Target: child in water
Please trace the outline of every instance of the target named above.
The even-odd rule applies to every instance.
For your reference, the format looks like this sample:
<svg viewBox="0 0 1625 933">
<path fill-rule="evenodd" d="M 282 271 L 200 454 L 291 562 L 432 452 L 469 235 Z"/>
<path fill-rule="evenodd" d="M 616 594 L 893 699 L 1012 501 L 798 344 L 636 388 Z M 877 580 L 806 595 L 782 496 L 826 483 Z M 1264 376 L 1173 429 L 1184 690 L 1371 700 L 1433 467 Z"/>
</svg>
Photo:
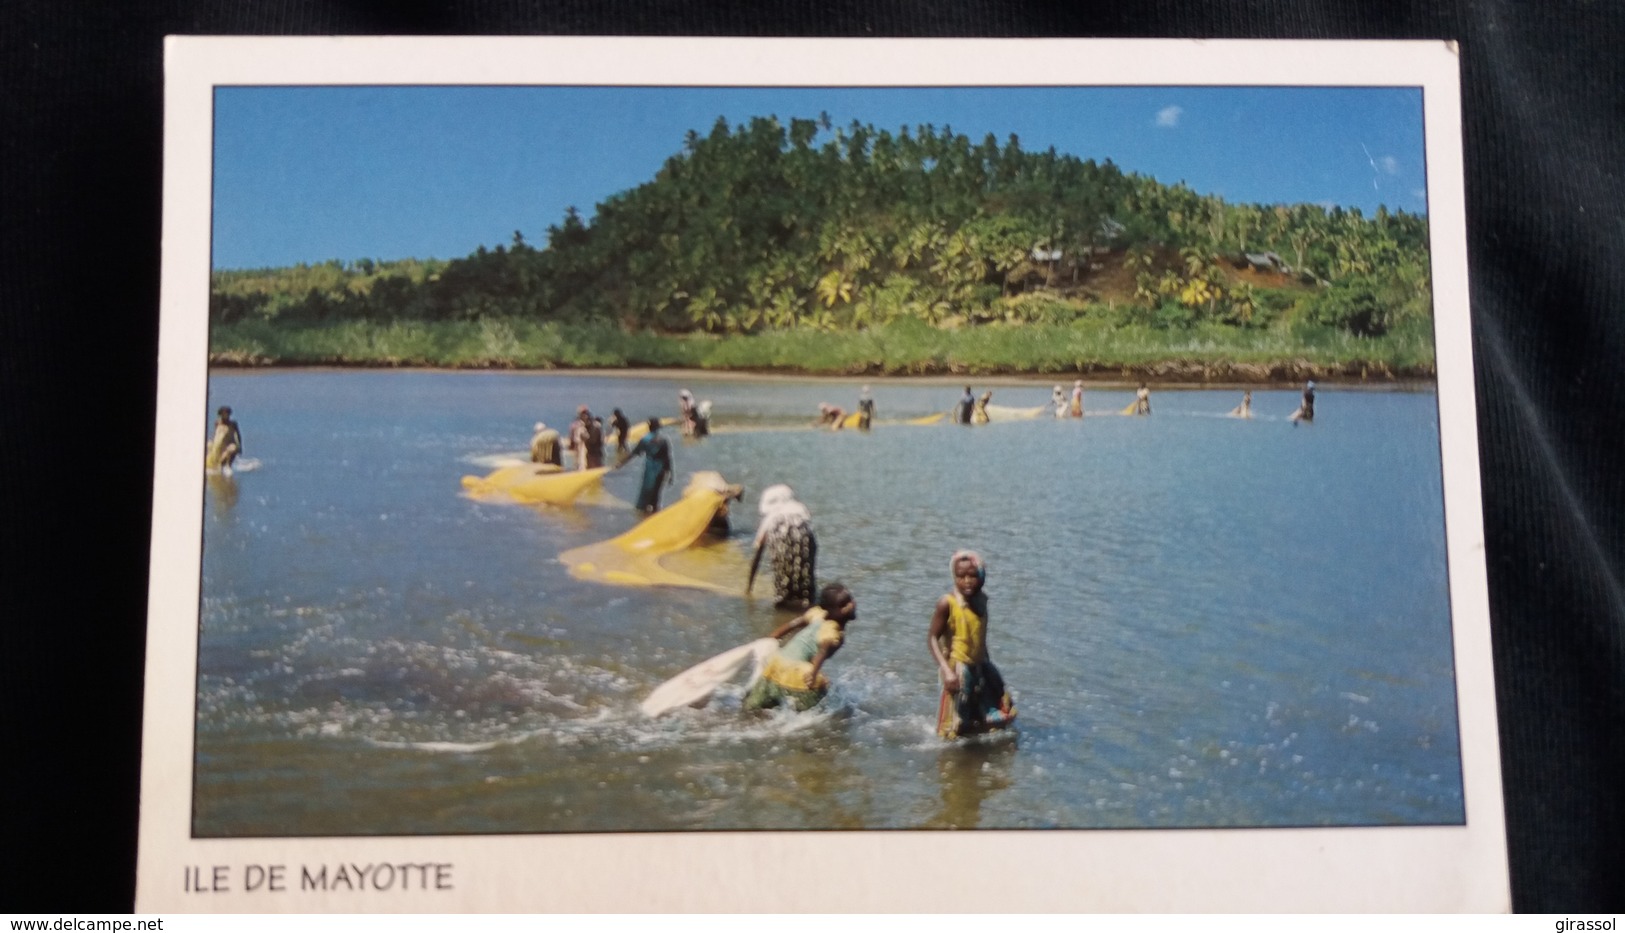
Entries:
<svg viewBox="0 0 1625 933">
<path fill-rule="evenodd" d="M 828 691 L 828 681 L 820 671 L 825 662 L 843 646 L 845 626 L 856 619 L 856 602 L 849 589 L 840 583 L 831 583 L 821 589 L 817 605 L 774 630 L 769 637 L 781 640 L 781 645 L 764 666 L 761 675 L 750 688 L 743 701 L 744 710 L 761 710 L 787 705 L 799 712 L 809 709 L 821 701 Z"/>
<path fill-rule="evenodd" d="M 983 589 L 986 577 L 986 563 L 974 551 L 957 550 L 949 561 L 955 589 L 939 599 L 928 631 L 928 646 L 938 667 L 943 692 L 939 708 L 938 735 L 949 739 L 1007 725 L 1015 718 L 1016 710 L 1000 673 L 989 657 L 986 640 L 988 619 L 987 597 Z"/>
<path fill-rule="evenodd" d="M 228 406 L 223 406 L 218 409 L 213 436 L 206 454 L 206 469 L 216 470 L 225 475 L 230 475 L 235 462 L 241 454 L 243 445 L 241 431 L 236 421 L 232 417 L 232 409 Z"/>
</svg>

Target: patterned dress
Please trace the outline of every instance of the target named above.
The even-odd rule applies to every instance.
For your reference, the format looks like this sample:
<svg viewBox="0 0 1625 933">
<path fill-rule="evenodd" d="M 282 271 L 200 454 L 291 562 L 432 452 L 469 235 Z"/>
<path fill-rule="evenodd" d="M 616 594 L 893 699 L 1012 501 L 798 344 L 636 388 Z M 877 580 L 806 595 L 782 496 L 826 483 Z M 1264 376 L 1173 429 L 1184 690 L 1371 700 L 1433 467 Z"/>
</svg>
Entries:
<svg viewBox="0 0 1625 933">
<path fill-rule="evenodd" d="M 771 561 L 776 599 L 779 604 L 811 605 L 815 599 L 817 541 L 812 529 L 810 514 L 804 506 L 792 500 L 764 517 L 761 533 Z"/>
<path fill-rule="evenodd" d="M 815 596 L 817 543 L 809 520 L 796 516 L 787 519 L 771 539 L 775 594 L 779 603 L 812 602 Z"/>
</svg>

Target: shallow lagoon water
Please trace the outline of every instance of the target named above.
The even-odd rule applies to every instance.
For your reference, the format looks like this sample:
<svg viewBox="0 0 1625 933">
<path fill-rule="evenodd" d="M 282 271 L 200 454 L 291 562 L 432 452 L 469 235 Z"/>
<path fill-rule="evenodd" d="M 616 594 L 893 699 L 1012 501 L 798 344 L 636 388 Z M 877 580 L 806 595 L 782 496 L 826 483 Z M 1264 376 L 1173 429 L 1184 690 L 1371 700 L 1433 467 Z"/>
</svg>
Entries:
<svg viewBox="0 0 1625 933">
<path fill-rule="evenodd" d="M 1151 418 L 1116 417 L 1132 392 L 1090 388 L 1082 422 L 1045 419 L 971 427 L 888 423 L 949 408 L 957 386 L 874 380 L 880 425 L 871 434 L 806 430 L 820 400 L 854 407 L 858 382 L 469 373 L 284 371 L 212 374 L 210 406 L 233 405 L 258 470 L 209 483 L 205 513 L 194 831 L 203 836 L 798 829 L 1290 826 L 1459 823 L 1463 819 L 1434 393 L 1321 390 L 1316 425 L 1290 426 L 1296 391 L 1254 391 L 1255 421 L 1224 418 L 1240 391 L 1156 391 Z M 784 618 L 763 599 L 696 590 L 619 588 L 572 579 L 557 554 L 630 529 L 639 464 L 608 477 L 602 497 L 565 509 L 471 500 L 458 481 L 525 447 L 533 421 L 563 425 L 578 405 L 670 416 L 682 386 L 714 402 L 715 437 L 676 445 L 677 493 L 693 470 L 714 469 L 749 489 L 733 538 L 682 555 L 685 572 L 742 586 L 759 490 L 787 481 L 814 512 L 821 579 L 847 582 L 860 602 L 845 648 L 828 665 L 834 691 L 817 713 L 744 717 L 736 685 L 707 708 L 646 721 L 636 703 L 664 679 L 708 656 L 763 635 Z M 924 632 L 955 547 L 975 547 L 990 561 L 991 651 L 1017 696 L 1019 729 L 987 740 L 945 745 L 933 736 L 937 686 Z M 1048 385 L 996 387 L 996 404 L 1037 407 L 1049 398 Z"/>
</svg>

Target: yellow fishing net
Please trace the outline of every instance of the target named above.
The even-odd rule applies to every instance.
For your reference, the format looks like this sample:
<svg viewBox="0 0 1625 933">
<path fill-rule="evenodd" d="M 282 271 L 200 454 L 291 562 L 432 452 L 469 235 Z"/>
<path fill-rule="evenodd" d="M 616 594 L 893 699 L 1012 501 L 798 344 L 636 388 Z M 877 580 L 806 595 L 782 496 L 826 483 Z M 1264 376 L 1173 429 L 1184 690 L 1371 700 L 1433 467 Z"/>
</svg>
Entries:
<svg viewBox="0 0 1625 933">
<path fill-rule="evenodd" d="M 461 484 L 473 495 L 480 497 L 507 496 L 519 502 L 558 505 L 571 503 L 585 491 L 600 484 L 608 468 L 599 468 L 566 472 L 553 465 L 521 464 L 500 468 L 485 477 L 464 476 Z"/>
<path fill-rule="evenodd" d="M 651 516 L 618 537 L 564 552 L 559 558 L 575 577 L 608 584 L 630 586 L 675 586 L 704 589 L 722 593 L 737 593 L 738 589 L 672 571 L 661 565 L 660 559 L 688 548 L 700 538 L 725 500 L 722 494 L 707 488 L 691 488 L 684 498 Z"/>
</svg>

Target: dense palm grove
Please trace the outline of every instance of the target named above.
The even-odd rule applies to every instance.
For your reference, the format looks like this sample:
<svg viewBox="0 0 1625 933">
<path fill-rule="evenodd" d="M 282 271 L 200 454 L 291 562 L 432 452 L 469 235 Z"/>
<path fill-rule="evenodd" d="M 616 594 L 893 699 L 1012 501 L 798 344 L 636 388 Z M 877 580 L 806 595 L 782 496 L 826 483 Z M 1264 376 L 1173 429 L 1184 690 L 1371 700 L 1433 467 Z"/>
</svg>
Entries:
<svg viewBox="0 0 1625 933">
<path fill-rule="evenodd" d="M 720 119 L 707 136 L 692 132 L 651 181 L 601 202 L 589 222 L 572 207 L 537 248 L 516 231 L 510 243 L 450 261 L 355 262 L 215 274 L 211 306 L 213 321 L 315 325 L 342 321 L 507 322 L 614 325 L 623 333 L 748 334 L 784 331 L 858 331 L 910 319 L 938 328 L 1009 322 L 1110 327 L 1334 330 L 1358 338 L 1431 331 L 1426 218 L 1380 208 L 1372 217 L 1335 207 L 1236 204 L 1068 154 L 1023 151 L 1017 138 L 974 140 L 931 124 L 892 132 L 866 125 L 835 126 L 820 120 L 760 117 L 738 127 Z"/>
</svg>

